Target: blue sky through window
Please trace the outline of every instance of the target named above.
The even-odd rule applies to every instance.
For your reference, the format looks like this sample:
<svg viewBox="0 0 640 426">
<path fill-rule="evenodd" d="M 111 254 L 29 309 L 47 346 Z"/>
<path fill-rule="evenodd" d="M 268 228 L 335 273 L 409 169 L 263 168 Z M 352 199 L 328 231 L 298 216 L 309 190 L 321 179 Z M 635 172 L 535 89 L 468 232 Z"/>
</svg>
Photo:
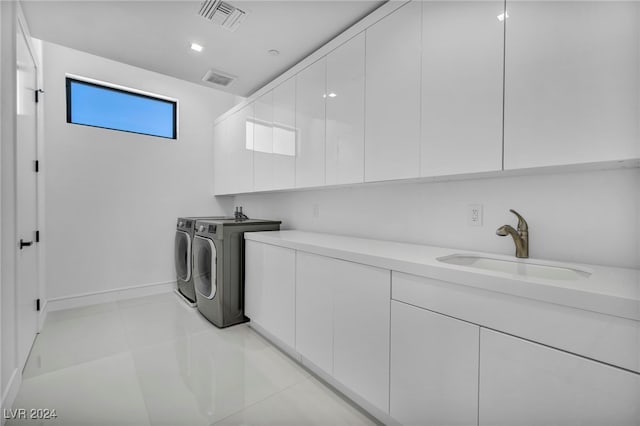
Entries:
<svg viewBox="0 0 640 426">
<path fill-rule="evenodd" d="M 68 79 L 67 91 L 68 113 L 68 122 L 79 124 L 169 138 L 176 138 L 175 113 L 176 104 L 174 102 L 95 85 L 90 83 Z"/>
</svg>

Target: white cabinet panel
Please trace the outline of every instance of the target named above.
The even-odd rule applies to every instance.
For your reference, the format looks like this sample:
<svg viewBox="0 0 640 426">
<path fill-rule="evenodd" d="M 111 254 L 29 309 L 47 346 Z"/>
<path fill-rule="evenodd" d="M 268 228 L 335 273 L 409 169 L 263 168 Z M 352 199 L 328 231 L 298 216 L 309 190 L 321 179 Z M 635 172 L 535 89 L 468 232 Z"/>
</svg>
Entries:
<svg viewBox="0 0 640 426">
<path fill-rule="evenodd" d="M 295 78 L 291 78 L 273 89 L 273 144 L 272 167 L 272 185 L 273 189 L 284 189 L 293 188 L 295 184 L 296 142 L 295 111 L 295 97 L 296 85 Z"/>
<path fill-rule="evenodd" d="M 290 79 L 262 96 L 254 102 L 254 118 L 251 123 L 253 127 L 254 142 L 253 146 L 254 156 L 254 191 L 260 191 L 293 188 L 295 179 L 296 132 L 295 125 L 295 79 Z"/>
<path fill-rule="evenodd" d="M 529 1 L 507 2 L 509 16 L 506 23 L 505 135 L 504 164 L 506 169 L 624 159 L 639 156 L 639 150 L 640 40 L 640 2 L 580 1 L 545 2 Z"/>
<path fill-rule="evenodd" d="M 295 172 L 295 187 L 308 187 L 324 185 L 325 181 L 325 112 L 326 60 L 324 57 L 296 75 L 296 125 L 298 132 Z"/>
<path fill-rule="evenodd" d="M 333 310 L 334 266 L 337 261 L 329 258 L 297 251 L 296 260 L 296 350 L 305 357 L 329 374 L 333 374 Z"/>
<path fill-rule="evenodd" d="M 254 185 L 254 190 L 256 191 L 273 189 L 273 138 L 274 134 L 273 123 L 273 92 L 271 91 L 262 96 L 254 102 L 254 118 L 249 124 L 253 127 Z"/>
<path fill-rule="evenodd" d="M 230 144 L 227 136 L 228 120 L 224 120 L 216 124 L 213 131 L 214 153 L 214 191 L 216 195 L 226 194 L 231 192 L 230 184 L 229 173 L 229 161 L 228 159 L 231 155 L 231 144 Z"/>
<path fill-rule="evenodd" d="M 365 36 L 364 31 L 339 47 L 327 56 L 326 139 L 326 185 L 364 182 L 364 116 Z"/>
<path fill-rule="evenodd" d="M 442 312 L 457 318 L 574 353 L 603 362 L 640 372 L 640 322 L 628 319 L 526 298 L 471 287 L 394 271 L 392 276 L 393 288 L 391 298 L 437 312 Z"/>
<path fill-rule="evenodd" d="M 390 319 L 390 271 L 356 263 L 334 260 L 332 267 L 334 293 L 334 378 L 387 414 L 389 411 L 389 341 Z"/>
<path fill-rule="evenodd" d="M 561 425 L 565 426 L 580 425 L 636 426 L 640 424 L 640 375 L 628 372 L 540 345 L 488 330 L 482 328 L 480 342 L 480 397 L 479 424 L 495 426 L 502 425 L 516 426 L 521 425 Z"/>
<path fill-rule="evenodd" d="M 477 424 L 478 402 L 479 335 L 480 327 L 399 302 L 393 301 L 391 308 L 391 370 L 390 415 L 401 423 L 411 425 L 459 425 L 464 426 Z"/>
<path fill-rule="evenodd" d="M 365 154 L 365 181 L 376 181 L 419 177 L 420 145 L 420 100 L 421 32 L 421 1 L 413 1 L 378 22 L 366 30 L 366 79 Z"/>
<path fill-rule="evenodd" d="M 227 124 L 226 137 L 224 144 L 228 146 L 224 154 L 219 160 L 228 162 L 224 174 L 220 179 L 227 180 L 223 184 L 227 190 L 223 193 L 236 193 L 251 192 L 253 189 L 253 127 L 251 123 L 253 119 L 253 104 L 249 104 L 226 119 Z"/>
<path fill-rule="evenodd" d="M 421 176 L 431 176 L 501 170 L 502 166 L 503 59 L 504 33 L 504 22 L 496 18 L 504 12 L 504 1 L 429 1 L 423 3 L 422 42 L 422 103 Z"/>
<path fill-rule="evenodd" d="M 291 348 L 295 347 L 295 250 L 245 240 L 245 315 Z"/>
</svg>

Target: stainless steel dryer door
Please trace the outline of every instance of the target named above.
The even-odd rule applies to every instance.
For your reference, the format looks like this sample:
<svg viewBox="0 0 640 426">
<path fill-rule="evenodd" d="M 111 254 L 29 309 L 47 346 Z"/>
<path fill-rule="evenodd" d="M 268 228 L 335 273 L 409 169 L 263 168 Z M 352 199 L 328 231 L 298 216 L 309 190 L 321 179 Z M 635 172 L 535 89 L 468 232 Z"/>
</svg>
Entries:
<svg viewBox="0 0 640 426">
<path fill-rule="evenodd" d="M 196 290 L 200 295 L 209 299 L 213 299 L 216 293 L 217 285 L 216 281 L 217 273 L 216 265 L 217 259 L 217 254 L 215 246 L 211 239 L 195 236 L 193 243 L 193 267 L 194 285 Z"/>
<path fill-rule="evenodd" d="M 177 278 L 183 281 L 189 281 L 191 277 L 191 239 L 188 233 L 181 231 L 176 231 L 175 240 L 175 250 L 174 259 Z"/>
</svg>

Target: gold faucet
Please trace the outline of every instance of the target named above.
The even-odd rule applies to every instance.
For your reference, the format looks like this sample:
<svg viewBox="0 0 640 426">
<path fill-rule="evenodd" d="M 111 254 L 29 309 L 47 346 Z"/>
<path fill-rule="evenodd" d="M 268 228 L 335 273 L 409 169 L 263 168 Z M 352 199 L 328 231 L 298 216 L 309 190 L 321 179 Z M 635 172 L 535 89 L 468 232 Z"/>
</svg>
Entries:
<svg viewBox="0 0 640 426">
<path fill-rule="evenodd" d="M 516 257 L 521 258 L 529 258 L 528 247 L 529 240 L 528 237 L 528 224 L 521 215 L 511 208 L 510 212 L 516 215 L 518 219 L 517 231 L 509 225 L 503 225 L 496 230 L 496 235 L 502 236 L 511 235 L 514 241 L 516 249 Z"/>
</svg>

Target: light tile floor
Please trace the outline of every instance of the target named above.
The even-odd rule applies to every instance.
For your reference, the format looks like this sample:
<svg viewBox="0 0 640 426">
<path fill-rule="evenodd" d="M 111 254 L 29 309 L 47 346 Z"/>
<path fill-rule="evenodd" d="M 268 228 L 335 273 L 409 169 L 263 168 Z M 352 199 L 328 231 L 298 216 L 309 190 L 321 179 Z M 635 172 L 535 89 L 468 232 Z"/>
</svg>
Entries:
<svg viewBox="0 0 640 426">
<path fill-rule="evenodd" d="M 167 425 L 358 425 L 375 423 L 274 347 L 245 324 L 220 330 L 208 322 L 194 309 L 187 306 L 173 292 L 144 298 L 133 299 L 50 313 L 42 332 L 37 338 L 24 371 L 23 382 L 13 408 L 34 408 L 55 409 L 58 417 L 50 420 L 9 420 L 6 425 Z"/>
</svg>

